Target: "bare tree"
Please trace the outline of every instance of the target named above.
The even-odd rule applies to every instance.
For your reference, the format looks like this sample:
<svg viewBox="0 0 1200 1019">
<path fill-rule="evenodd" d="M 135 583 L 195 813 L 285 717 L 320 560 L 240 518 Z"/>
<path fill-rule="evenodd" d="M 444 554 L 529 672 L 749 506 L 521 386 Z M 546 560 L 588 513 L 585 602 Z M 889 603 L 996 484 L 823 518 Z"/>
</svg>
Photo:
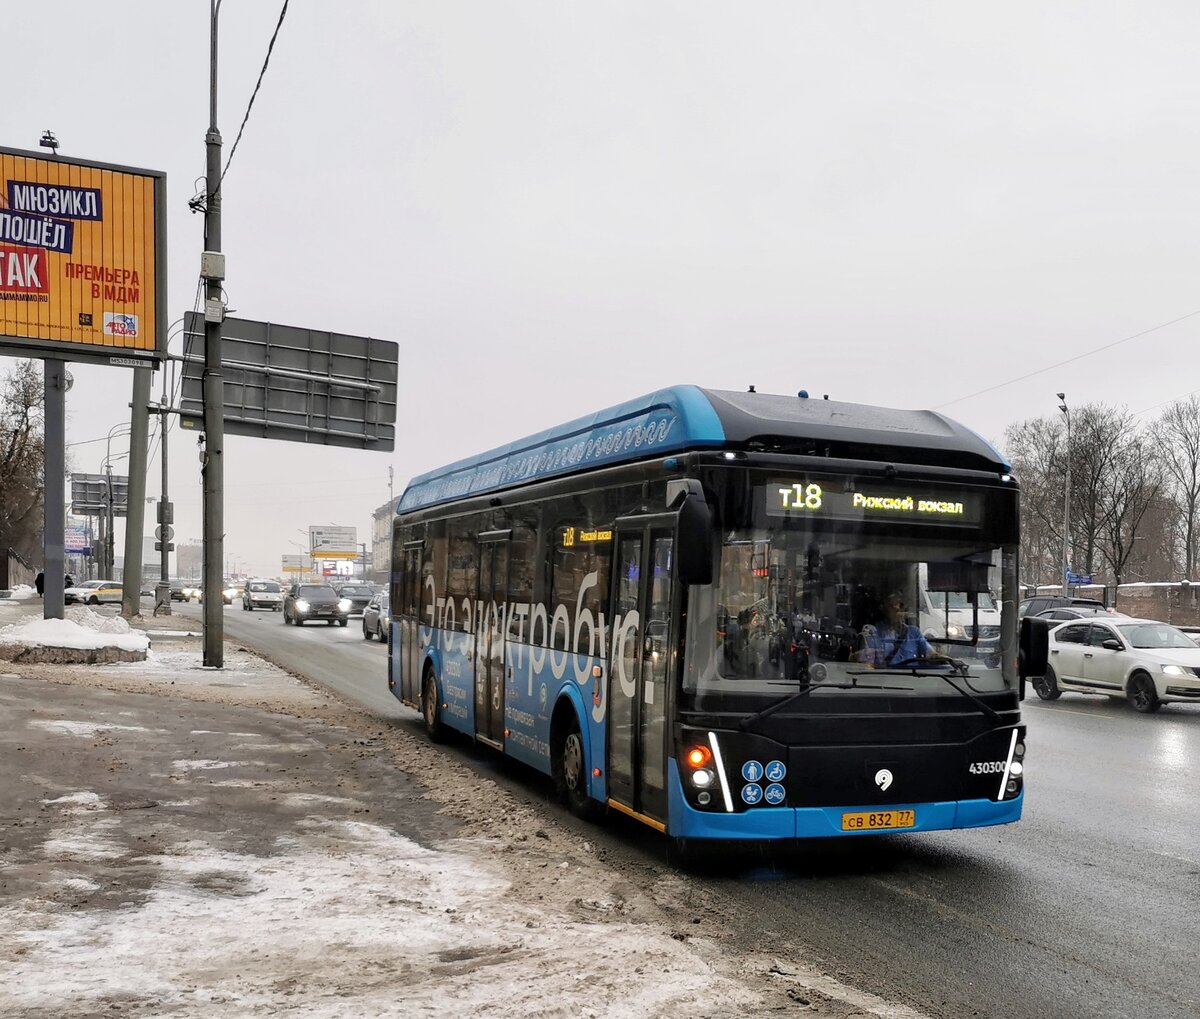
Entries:
<svg viewBox="0 0 1200 1019">
<path fill-rule="evenodd" d="M 1057 449 L 1060 437 L 1053 424 L 1043 417 L 1011 425 L 1006 431 L 1002 445 L 1021 488 L 1021 530 L 1020 557 L 1022 582 L 1035 586 L 1059 578 L 1062 543 L 1062 478 L 1054 476 L 1050 466 L 1058 456 Z"/>
<path fill-rule="evenodd" d="M 1131 430 L 1118 434 L 1110 462 L 1111 470 L 1102 505 L 1103 513 L 1100 522 L 1101 549 L 1115 585 L 1119 585 L 1124 577 L 1126 566 L 1133 552 L 1143 521 L 1156 499 L 1162 483 L 1162 471 L 1158 457 L 1154 455 L 1154 439 Z"/>
<path fill-rule="evenodd" d="M 31 561 L 40 562 L 43 493 L 44 445 L 42 414 L 43 402 L 43 382 L 40 364 L 30 361 L 21 361 L 0 382 L 0 537 L 0 550 L 10 546 Z"/>
<path fill-rule="evenodd" d="M 1108 517 L 1116 511 L 1112 489 L 1121 470 L 1119 463 L 1123 449 L 1137 436 L 1133 416 L 1124 408 L 1114 408 L 1100 404 L 1087 404 L 1072 413 L 1069 456 L 1060 455 L 1057 463 L 1060 479 L 1068 461 L 1071 474 L 1071 550 L 1075 571 L 1090 574 L 1097 573 L 1103 555 L 1102 546 L 1107 535 Z M 1066 454 L 1065 446 L 1060 446 L 1060 454 Z"/>
<path fill-rule="evenodd" d="M 1187 400 L 1175 402 L 1169 406 L 1152 428 L 1165 474 L 1166 489 L 1178 509 L 1182 526 L 1182 564 L 1184 578 L 1191 578 L 1197 563 L 1197 528 L 1200 511 L 1200 397 L 1193 395 Z"/>
</svg>

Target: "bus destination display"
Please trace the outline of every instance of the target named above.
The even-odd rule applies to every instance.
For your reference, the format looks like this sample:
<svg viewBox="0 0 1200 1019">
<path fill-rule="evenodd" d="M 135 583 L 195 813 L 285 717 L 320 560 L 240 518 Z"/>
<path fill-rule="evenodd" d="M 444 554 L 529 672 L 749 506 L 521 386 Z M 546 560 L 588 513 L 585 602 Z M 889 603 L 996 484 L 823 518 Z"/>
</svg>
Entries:
<svg viewBox="0 0 1200 1019">
<path fill-rule="evenodd" d="M 910 522 L 978 524 L 980 520 L 981 495 L 959 489 L 946 490 L 921 487 L 867 483 L 847 492 L 843 481 L 830 479 L 804 480 L 779 479 L 768 483 L 764 489 L 766 512 L 771 517 L 817 518 L 855 520 L 899 520 Z"/>
</svg>

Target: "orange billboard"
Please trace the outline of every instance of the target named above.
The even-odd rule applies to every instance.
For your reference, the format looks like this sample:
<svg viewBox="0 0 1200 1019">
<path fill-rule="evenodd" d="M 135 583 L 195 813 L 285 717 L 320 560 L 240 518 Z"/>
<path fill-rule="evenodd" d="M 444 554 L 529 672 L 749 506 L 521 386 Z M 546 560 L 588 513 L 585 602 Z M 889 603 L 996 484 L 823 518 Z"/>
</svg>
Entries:
<svg viewBox="0 0 1200 1019">
<path fill-rule="evenodd" d="M 0 148 L 0 354 L 129 365 L 158 361 L 165 353 L 166 330 L 165 239 L 165 173 Z"/>
</svg>

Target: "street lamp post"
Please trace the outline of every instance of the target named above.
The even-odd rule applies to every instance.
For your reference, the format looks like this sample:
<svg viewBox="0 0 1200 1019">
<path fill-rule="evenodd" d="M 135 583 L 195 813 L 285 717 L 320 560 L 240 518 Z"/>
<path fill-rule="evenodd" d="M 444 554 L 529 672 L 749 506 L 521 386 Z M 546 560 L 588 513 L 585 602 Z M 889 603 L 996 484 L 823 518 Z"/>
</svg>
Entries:
<svg viewBox="0 0 1200 1019">
<path fill-rule="evenodd" d="M 106 487 L 106 507 L 105 512 L 107 532 L 104 548 L 104 578 L 112 579 L 115 568 L 114 529 L 114 494 L 112 488 L 112 463 L 111 442 L 114 437 L 130 435 L 130 425 L 123 423 L 119 423 L 110 429 L 106 438 L 106 455 L 103 467 Z"/>
<path fill-rule="evenodd" d="M 1066 440 L 1064 460 L 1064 512 L 1063 523 L 1062 578 L 1064 595 L 1069 596 L 1070 592 L 1070 586 L 1068 582 L 1069 563 L 1070 493 L 1070 477 L 1071 463 L 1070 459 L 1071 445 L 1071 429 L 1069 409 L 1065 399 L 1065 392 L 1056 394 L 1060 401 L 1059 410 L 1063 413 L 1066 423 Z"/>
</svg>

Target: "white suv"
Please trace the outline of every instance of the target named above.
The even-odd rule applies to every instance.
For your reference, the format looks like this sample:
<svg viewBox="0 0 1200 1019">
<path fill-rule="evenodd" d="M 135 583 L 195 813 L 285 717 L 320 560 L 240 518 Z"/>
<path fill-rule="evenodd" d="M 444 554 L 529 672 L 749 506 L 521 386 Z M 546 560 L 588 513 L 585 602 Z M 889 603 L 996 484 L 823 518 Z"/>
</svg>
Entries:
<svg viewBox="0 0 1200 1019">
<path fill-rule="evenodd" d="M 283 605 L 284 593 L 280 584 L 270 581 L 250 580 L 245 585 L 242 597 L 243 610 L 251 611 L 257 608 L 269 608 L 273 611 L 280 611 Z"/>
</svg>

